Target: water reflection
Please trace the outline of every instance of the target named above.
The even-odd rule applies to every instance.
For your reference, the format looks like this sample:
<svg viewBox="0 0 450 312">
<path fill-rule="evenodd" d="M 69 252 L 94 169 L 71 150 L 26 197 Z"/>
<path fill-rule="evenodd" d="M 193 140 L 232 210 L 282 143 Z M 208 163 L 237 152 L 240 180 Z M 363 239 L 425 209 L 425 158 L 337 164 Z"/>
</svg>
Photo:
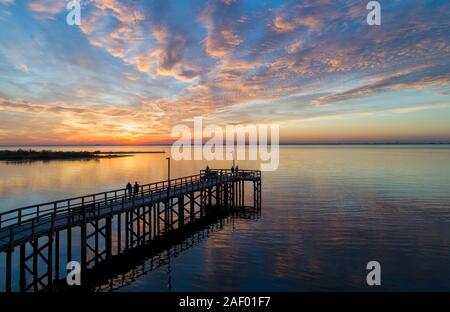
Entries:
<svg viewBox="0 0 450 312">
<path fill-rule="evenodd" d="M 172 291 L 221 291 L 240 290 L 244 291 L 345 290 L 368 290 L 365 280 L 367 261 L 376 260 L 382 264 L 382 290 L 450 290 L 450 195 L 450 147 L 444 146 L 326 146 L 282 147 L 280 151 L 280 165 L 277 171 L 262 173 L 262 192 L 263 210 L 259 222 L 247 222 L 243 219 L 234 219 L 220 231 L 213 233 L 194 247 L 170 259 Z M 143 154 L 128 158 L 104 159 L 93 162 L 58 162 L 9 165 L 0 162 L 0 211 L 39 202 L 122 187 L 129 181 L 155 182 L 166 178 L 168 147 L 150 147 L 156 150 L 166 149 L 166 154 Z M 168 282 L 166 267 L 153 270 L 120 288 L 121 291 L 166 291 Z M 207 164 L 202 161 L 172 161 L 173 177 L 195 174 Z M 240 168 L 259 169 L 259 162 L 238 162 Z M 208 162 L 211 167 L 231 167 L 231 161 Z M 0 273 L 5 268 L 0 258 Z"/>
<path fill-rule="evenodd" d="M 190 249 L 195 247 L 200 244 L 215 232 L 220 231 L 225 227 L 233 224 L 235 219 L 245 219 L 249 222 L 258 220 L 260 215 L 260 211 L 248 207 L 231 213 L 212 222 L 201 229 L 172 244 L 166 249 L 160 252 L 156 250 L 152 250 L 152 246 L 143 246 L 146 250 L 139 255 L 135 253 L 131 258 L 129 255 L 125 265 L 118 268 L 121 273 L 112 273 L 113 276 L 103 276 L 103 282 L 99 282 L 92 284 L 89 288 L 93 291 L 114 291 L 134 285 L 136 281 L 156 270 L 166 273 L 166 291 L 172 291 L 172 275 L 177 273 L 172 271 L 171 266 L 171 261 Z M 148 254 L 153 254 L 149 258 Z"/>
</svg>

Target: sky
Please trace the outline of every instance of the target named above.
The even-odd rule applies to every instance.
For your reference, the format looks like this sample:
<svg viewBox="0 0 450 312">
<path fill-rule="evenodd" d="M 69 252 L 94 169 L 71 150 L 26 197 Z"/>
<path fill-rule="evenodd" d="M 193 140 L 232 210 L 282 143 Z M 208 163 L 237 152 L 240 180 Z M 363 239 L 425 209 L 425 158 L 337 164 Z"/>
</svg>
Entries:
<svg viewBox="0 0 450 312">
<path fill-rule="evenodd" d="M 67 25 L 67 0 L 0 0 L 0 145 L 47 144 L 158 144 L 171 142 L 171 128 L 180 124 L 193 126 L 192 118 L 202 116 L 204 125 L 255 124 L 279 124 L 281 143 L 382 142 L 450 142 L 450 2 L 446 0 L 381 0 L 381 26 L 368 26 L 366 0 L 307 0 L 301 1 L 261 0 L 157 0 L 153 1 L 123 0 L 81 0 L 81 25 Z"/>
</svg>

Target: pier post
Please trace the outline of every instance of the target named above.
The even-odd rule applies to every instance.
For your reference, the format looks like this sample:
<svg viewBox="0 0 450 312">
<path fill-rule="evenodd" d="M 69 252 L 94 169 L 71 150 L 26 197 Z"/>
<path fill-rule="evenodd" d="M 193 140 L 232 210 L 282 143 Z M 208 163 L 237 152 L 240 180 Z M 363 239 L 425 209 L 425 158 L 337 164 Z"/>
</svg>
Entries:
<svg viewBox="0 0 450 312">
<path fill-rule="evenodd" d="M 215 204 L 217 210 L 220 206 L 220 185 L 216 185 L 216 202 Z"/>
<path fill-rule="evenodd" d="M 121 252 L 121 242 L 122 238 L 121 231 L 121 217 L 122 213 L 119 213 L 117 216 L 117 254 L 120 254 Z"/>
<path fill-rule="evenodd" d="M 26 263 L 25 264 L 26 260 L 25 261 L 26 254 L 26 243 L 24 243 L 20 245 L 20 289 L 21 292 L 25 291 L 26 283 L 26 275 L 25 277 L 26 271 L 26 267 L 25 269 Z"/>
<path fill-rule="evenodd" d="M 148 238 L 150 242 L 153 236 L 154 231 L 153 214 L 154 206 L 152 202 L 149 206 L 148 223 L 149 221 L 149 229 Z"/>
<path fill-rule="evenodd" d="M 261 208 L 262 192 L 261 184 L 261 180 L 259 178 L 258 183 L 258 210 L 262 209 Z"/>
<path fill-rule="evenodd" d="M 160 221 L 160 203 L 157 203 L 156 214 L 156 219 L 155 219 L 157 223 L 157 235 L 160 235 L 161 231 L 160 226 L 161 228 Z"/>
<path fill-rule="evenodd" d="M 200 217 L 202 218 L 204 213 L 205 199 L 204 193 L 205 193 L 203 189 L 201 189 L 200 194 Z"/>
<path fill-rule="evenodd" d="M 81 248 L 80 253 L 81 257 L 80 261 L 81 269 L 81 284 L 84 284 L 86 281 L 87 258 L 86 241 L 86 224 L 84 221 L 81 226 L 80 235 L 81 233 L 80 246 Z"/>
<path fill-rule="evenodd" d="M 257 206 L 257 196 L 256 181 L 253 181 L 253 206 L 256 210 Z"/>
<path fill-rule="evenodd" d="M 224 184 L 224 208 L 227 209 L 229 208 L 229 184 L 228 182 Z"/>
<path fill-rule="evenodd" d="M 97 218 L 94 223 L 94 238 L 95 242 L 94 249 L 94 261 L 95 265 L 97 265 L 99 261 L 99 221 Z"/>
<path fill-rule="evenodd" d="M 231 195 L 230 193 L 231 199 L 231 207 L 234 208 L 237 206 L 238 187 L 238 181 L 233 181 L 232 183 L 233 185 L 231 189 Z"/>
<path fill-rule="evenodd" d="M 106 260 L 108 264 L 108 268 L 111 269 L 112 251 L 112 221 L 111 217 L 107 217 L 105 220 L 105 246 L 106 256 Z"/>
<path fill-rule="evenodd" d="M 169 222 L 170 226 L 169 230 L 173 230 L 174 220 L 174 202 L 173 198 L 171 198 L 169 204 L 169 208 L 170 220 Z"/>
<path fill-rule="evenodd" d="M 56 231 L 55 234 L 55 279 L 56 281 L 59 280 L 60 270 L 59 272 L 60 262 L 60 258 L 59 254 L 60 244 L 59 231 Z"/>
<path fill-rule="evenodd" d="M 67 231 L 67 247 L 66 245 L 67 251 L 67 262 L 71 262 L 72 260 L 72 230 L 70 222 L 69 224 L 66 231 Z"/>
<path fill-rule="evenodd" d="M 51 289 L 52 288 L 53 276 L 53 234 L 54 233 L 50 232 L 48 238 L 48 245 L 47 249 L 48 253 L 47 260 L 47 285 L 48 289 Z"/>
<path fill-rule="evenodd" d="M 152 204 L 153 214 L 153 237 L 156 237 L 158 233 L 157 232 L 157 224 L 158 220 L 157 209 L 157 204 Z"/>
<path fill-rule="evenodd" d="M 137 240 L 136 245 L 139 246 L 141 245 L 141 211 L 140 213 L 141 207 L 138 207 L 136 210 L 136 218 L 137 236 Z"/>
<path fill-rule="evenodd" d="M 33 239 L 33 290 L 36 291 L 37 291 L 38 287 L 38 254 L 37 252 L 39 248 L 39 239 L 33 235 L 34 236 Z"/>
<path fill-rule="evenodd" d="M 241 193 L 242 197 L 241 206 L 244 207 L 245 205 L 245 181 L 242 181 L 242 195 Z"/>
<path fill-rule="evenodd" d="M 129 246 L 129 213 L 127 210 L 125 213 L 125 250 L 128 250 Z"/>
<path fill-rule="evenodd" d="M 190 220 L 192 223 L 195 219 L 195 196 L 194 192 L 191 192 L 189 197 L 190 199 Z"/>
<path fill-rule="evenodd" d="M 178 199 L 178 228 L 182 228 L 184 224 L 184 195 L 181 195 Z"/>
<path fill-rule="evenodd" d="M 242 205 L 241 206 L 242 202 L 242 181 L 240 181 L 238 182 L 239 188 L 239 193 L 238 206 L 241 207 Z"/>
<path fill-rule="evenodd" d="M 10 230 L 9 241 L 9 245 L 6 256 L 6 276 L 5 291 L 7 292 L 11 292 L 12 288 L 12 254 L 14 250 L 13 243 L 14 234 L 13 231 L 13 226 L 11 226 L 9 230 Z"/>
<path fill-rule="evenodd" d="M 170 207 L 170 203 L 169 199 L 165 202 L 164 209 L 164 221 L 165 225 L 164 230 L 166 233 L 166 235 L 169 231 L 169 225 L 170 227 L 169 218 L 170 216 L 169 211 Z"/>
<path fill-rule="evenodd" d="M 210 188 L 212 187 L 208 188 L 208 206 L 209 208 L 212 207 L 212 188 Z"/>
</svg>

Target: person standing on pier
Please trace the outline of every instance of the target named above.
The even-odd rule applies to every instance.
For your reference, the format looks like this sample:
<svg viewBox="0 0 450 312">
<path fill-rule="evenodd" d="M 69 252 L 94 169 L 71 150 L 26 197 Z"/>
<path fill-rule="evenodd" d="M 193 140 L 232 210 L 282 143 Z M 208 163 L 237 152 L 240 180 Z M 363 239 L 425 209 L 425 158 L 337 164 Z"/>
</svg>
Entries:
<svg viewBox="0 0 450 312">
<path fill-rule="evenodd" d="M 128 185 L 127 183 L 126 187 L 128 194 L 130 200 L 132 196 L 132 186 L 130 182 L 128 182 Z"/>
<path fill-rule="evenodd" d="M 135 198 L 138 194 L 139 190 L 139 185 L 137 181 L 136 181 L 134 185 L 134 196 Z"/>
</svg>

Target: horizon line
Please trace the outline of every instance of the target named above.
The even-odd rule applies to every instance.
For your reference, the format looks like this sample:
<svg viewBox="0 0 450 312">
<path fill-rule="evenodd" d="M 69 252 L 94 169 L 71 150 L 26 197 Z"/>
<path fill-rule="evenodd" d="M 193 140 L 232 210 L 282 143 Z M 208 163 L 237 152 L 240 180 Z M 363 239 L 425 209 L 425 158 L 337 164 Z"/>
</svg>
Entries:
<svg viewBox="0 0 450 312">
<path fill-rule="evenodd" d="M 328 145 L 449 145 L 450 141 L 438 141 L 432 142 L 428 141 L 394 142 L 390 141 L 386 142 L 367 142 L 361 141 L 363 142 L 295 142 L 279 143 L 278 146 L 295 146 Z M 0 147 L 39 147 L 43 146 L 48 147 L 56 147 L 61 146 L 72 147 L 80 147 L 84 146 L 89 147 L 116 146 L 127 146 L 131 147 L 136 146 L 136 147 L 149 146 L 171 146 L 173 143 L 165 143 L 155 144 L 150 144 L 0 144 Z M 235 146 L 247 146 L 250 144 L 235 144 Z"/>
</svg>

